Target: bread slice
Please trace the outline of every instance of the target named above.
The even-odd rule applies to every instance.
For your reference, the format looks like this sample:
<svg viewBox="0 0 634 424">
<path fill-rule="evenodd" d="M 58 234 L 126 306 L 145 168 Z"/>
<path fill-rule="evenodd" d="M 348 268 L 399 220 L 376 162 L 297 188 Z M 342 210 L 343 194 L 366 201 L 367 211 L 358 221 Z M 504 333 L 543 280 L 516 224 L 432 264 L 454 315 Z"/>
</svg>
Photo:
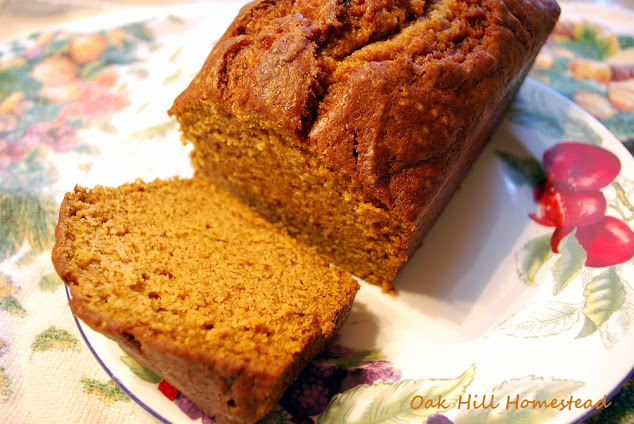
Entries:
<svg viewBox="0 0 634 424">
<path fill-rule="evenodd" d="M 55 268 L 70 290 L 72 311 L 89 326 L 119 343 L 124 351 L 181 391 L 205 413 L 221 423 L 253 423 L 263 416 L 278 402 L 287 386 L 335 334 L 347 316 L 359 285 L 347 274 L 323 261 L 318 255 L 269 223 L 231 196 L 203 178 L 133 182 L 116 188 L 96 187 L 90 190 L 78 187 L 66 196 L 62 204 L 53 255 Z"/>
<path fill-rule="evenodd" d="M 273 222 L 279 222 L 299 239 L 314 246 L 349 271 L 389 291 L 399 269 L 412 254 L 457 187 L 485 142 L 489 139 L 557 19 L 560 10 L 554 0 L 322 0 L 257 0 L 244 7 L 212 50 L 198 75 L 175 101 L 170 111 L 180 122 L 184 139 L 193 143 L 192 162 L 195 168 L 244 200 Z"/>
</svg>

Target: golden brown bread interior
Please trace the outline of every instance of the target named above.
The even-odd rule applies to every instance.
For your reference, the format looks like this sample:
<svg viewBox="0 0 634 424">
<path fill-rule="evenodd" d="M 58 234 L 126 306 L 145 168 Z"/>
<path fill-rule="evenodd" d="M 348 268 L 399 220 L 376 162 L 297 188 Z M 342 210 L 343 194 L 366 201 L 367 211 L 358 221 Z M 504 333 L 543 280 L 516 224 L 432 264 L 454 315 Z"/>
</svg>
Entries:
<svg viewBox="0 0 634 424">
<path fill-rule="evenodd" d="M 363 278 L 388 290 L 400 267 L 415 250 L 494 129 L 556 21 L 560 10 L 554 0 L 259 0 L 245 6 L 211 52 L 198 75 L 174 103 L 169 113 L 179 118 L 184 139 L 193 142 L 192 162 L 195 168 L 241 198 L 273 222 L 280 223 L 302 241 L 314 245 L 331 260 Z"/>
<path fill-rule="evenodd" d="M 282 232 L 233 197 L 202 178 L 130 183 L 117 188 L 76 189 L 65 197 L 61 208 L 53 257 L 56 270 L 70 288 L 72 311 L 94 329 L 117 341 L 126 352 L 180 390 L 205 413 L 216 418 L 219 423 L 252 423 L 267 413 L 281 397 L 285 388 L 334 335 L 347 316 L 359 285 L 347 274 L 326 263 L 311 250 Z"/>
</svg>

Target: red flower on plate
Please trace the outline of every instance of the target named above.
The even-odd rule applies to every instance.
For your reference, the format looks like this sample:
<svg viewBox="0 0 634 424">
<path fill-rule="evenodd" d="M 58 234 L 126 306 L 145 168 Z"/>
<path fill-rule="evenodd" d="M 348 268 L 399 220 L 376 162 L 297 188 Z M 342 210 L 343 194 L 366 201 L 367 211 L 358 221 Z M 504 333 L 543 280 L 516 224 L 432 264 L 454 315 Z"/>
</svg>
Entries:
<svg viewBox="0 0 634 424">
<path fill-rule="evenodd" d="M 586 266 L 591 267 L 605 267 L 625 262 L 634 257 L 634 233 L 627 224 L 620 220 L 611 216 L 605 216 L 603 219 L 591 225 L 577 227 L 576 237 L 579 242 L 587 252 Z"/>
<path fill-rule="evenodd" d="M 537 211 L 529 216 L 535 221 L 545 226 L 560 227 L 567 227 L 592 224 L 604 217 L 607 207 L 607 203 L 605 197 L 601 191 L 597 189 L 581 191 L 574 191 L 559 183 L 547 179 L 535 187 L 534 197 L 538 205 Z"/>
<path fill-rule="evenodd" d="M 620 172 L 621 165 L 619 159 L 611 152 L 598 146 L 576 142 L 565 142 L 548 149 L 543 156 L 543 165 L 548 179 L 574 191 L 584 191 L 603 188 L 613 181 Z"/>
<path fill-rule="evenodd" d="M 174 401 L 176 397 L 179 392 L 176 388 L 170 385 L 167 381 L 163 380 L 161 380 L 158 386 L 159 391 L 161 391 L 170 401 Z"/>
<path fill-rule="evenodd" d="M 529 215 L 536 223 L 556 228 L 551 238 L 551 250 L 557 254 L 561 240 L 576 228 L 575 237 L 586 252 L 585 266 L 599 268 L 623 263 L 634 257 L 634 232 L 626 223 L 617 218 L 605 215 L 607 207 L 606 200 L 601 190 L 613 181 L 620 172 L 621 164 L 617 156 L 605 149 L 594 145 L 575 142 L 565 142 L 548 149 L 543 156 L 543 167 L 547 177 L 534 188 L 534 197 L 537 204 L 537 211 Z"/>
</svg>

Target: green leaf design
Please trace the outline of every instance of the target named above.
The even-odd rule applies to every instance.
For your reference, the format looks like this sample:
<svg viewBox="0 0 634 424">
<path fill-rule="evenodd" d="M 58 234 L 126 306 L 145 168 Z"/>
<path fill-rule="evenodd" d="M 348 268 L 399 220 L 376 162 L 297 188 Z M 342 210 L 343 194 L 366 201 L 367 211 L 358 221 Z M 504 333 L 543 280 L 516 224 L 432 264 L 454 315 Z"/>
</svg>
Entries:
<svg viewBox="0 0 634 424">
<path fill-rule="evenodd" d="M 36 253 L 33 249 L 30 249 L 22 254 L 16 261 L 16 265 L 21 268 L 27 266 L 32 265 L 36 260 L 38 255 L 37 251 Z"/>
<path fill-rule="evenodd" d="M 40 252 L 51 247 L 54 241 L 54 230 L 57 220 L 57 208 L 56 204 L 46 199 L 40 198 L 32 193 L 17 191 L 0 191 L 0 261 L 14 254 L 26 239 L 33 249 Z"/>
<path fill-rule="evenodd" d="M 25 309 L 21 306 L 18 300 L 13 296 L 18 290 L 13 286 L 12 280 L 6 275 L 0 273 L 0 311 L 3 310 L 8 312 L 13 315 L 23 317 L 26 313 Z M 4 345 L 0 344 L 0 347 Z"/>
<path fill-rule="evenodd" d="M 36 337 L 31 346 L 33 352 L 41 351 L 45 351 L 53 349 L 57 350 L 66 351 L 70 350 L 79 351 L 80 349 L 79 341 L 66 330 L 57 328 L 55 326 L 51 326 L 38 335 Z"/>
<path fill-rule="evenodd" d="M 602 143 L 602 137 L 587 123 L 585 118 L 574 114 L 563 115 L 556 112 L 543 91 L 537 90 L 520 91 L 520 96 L 515 102 L 508 117 L 513 123 L 535 129 L 558 139 L 572 139 L 594 144 Z M 567 74 L 568 61 L 561 62 L 557 60 L 551 73 L 549 73 L 549 81 L 548 85 L 571 97 L 579 87 L 578 81 L 568 90 L 563 86 L 557 84 L 556 77 Z M 570 79 L 566 76 L 561 83 L 570 85 Z M 556 72 L 555 67 L 559 68 Z"/>
<path fill-rule="evenodd" d="M 259 420 L 257 424 L 293 424 L 292 416 L 284 409 L 278 405 L 271 410 L 267 415 Z"/>
<path fill-rule="evenodd" d="M 14 92 L 19 88 L 27 98 L 37 98 L 41 83 L 30 76 L 31 66 L 26 62 L 16 62 L 16 64 L 0 70 L 0 101 L 1 101 Z"/>
<path fill-rule="evenodd" d="M 597 330 L 597 326 L 595 325 L 593 321 L 586 316 L 584 316 L 584 323 L 582 328 L 576 338 L 581 338 L 586 337 L 591 335 Z"/>
<path fill-rule="evenodd" d="M 0 367 L 0 399 L 8 397 L 12 392 L 10 385 L 9 379 L 3 367 Z"/>
<path fill-rule="evenodd" d="M 343 368 L 356 368 L 361 366 L 364 362 L 385 360 L 386 356 L 378 349 L 368 351 L 353 351 L 349 353 L 346 357 L 334 360 L 335 366 Z"/>
<path fill-rule="evenodd" d="M 559 294 L 581 271 L 587 255 L 584 249 L 578 242 L 573 231 L 562 239 L 558 247 L 560 255 L 553 266 L 553 276 L 554 280 L 553 295 Z"/>
<path fill-rule="evenodd" d="M 34 197 L 27 197 L 23 209 L 23 219 L 30 224 L 29 230 L 27 232 L 27 239 L 32 247 L 38 251 L 42 251 L 51 247 L 54 241 L 54 232 L 58 217 L 58 208 L 56 204 L 47 200 Z"/>
<path fill-rule="evenodd" d="M 161 381 L 161 377 L 144 367 L 131 357 L 125 355 L 120 358 L 122 362 L 128 366 L 132 372 L 140 378 L 145 381 L 153 384 L 157 384 Z"/>
<path fill-rule="evenodd" d="M 624 296 L 624 291 L 622 282 L 614 267 L 611 267 L 605 271 L 588 283 L 586 285 L 583 293 L 586 299 L 584 308 L 582 310 L 583 314 L 593 323 L 596 328 L 608 320 L 612 313 L 619 309 L 622 304 Z"/>
<path fill-rule="evenodd" d="M 12 296 L 8 296 L 0 299 L 0 309 L 8 312 L 13 315 L 20 316 L 18 317 L 23 317 L 26 315 L 26 311 L 21 305 L 17 299 Z"/>
<path fill-rule="evenodd" d="M 127 402 L 131 399 L 112 381 L 106 383 L 102 383 L 93 379 L 83 378 L 81 381 L 84 392 L 96 396 L 106 403 L 113 403 L 119 401 Z"/>
<path fill-rule="evenodd" d="M 609 185 L 614 189 L 616 196 L 615 203 L 610 203 L 609 206 L 617 210 L 621 214 L 625 221 L 628 221 L 628 213 L 624 212 L 620 207 L 621 206 L 628 209 L 630 213 L 634 214 L 634 204 L 630 200 L 625 188 L 623 187 L 628 187 L 628 192 L 631 192 L 628 186 L 632 186 L 634 182 L 629 180 L 623 181 L 623 185 L 619 181 L 614 181 Z"/>
<path fill-rule="evenodd" d="M 479 424 L 483 423 L 492 424 L 500 423 L 511 424 L 541 423 L 546 421 L 554 415 L 559 413 L 559 409 L 548 407 L 531 407 L 522 408 L 518 405 L 522 400 L 550 402 L 554 399 L 568 399 L 573 392 L 585 384 L 578 381 L 538 377 L 530 375 L 522 378 L 508 380 L 487 391 L 486 395 L 493 396 L 493 402 L 499 404 L 498 408 L 462 409 L 460 415 L 454 420 L 455 424 Z M 518 407 L 514 407 L 517 399 Z"/>
<path fill-rule="evenodd" d="M 39 288 L 43 291 L 47 291 L 54 292 L 58 288 L 64 284 L 57 274 L 49 274 L 42 277 L 39 282 Z"/>
<path fill-rule="evenodd" d="M 563 130 L 563 134 L 562 138 L 573 140 L 582 140 L 587 143 L 596 145 L 600 145 L 603 140 L 602 136 L 595 131 L 593 127 L 588 124 L 586 120 L 571 116 L 560 117 L 562 121 L 561 125 Z"/>
<path fill-rule="evenodd" d="M 19 248 L 25 237 L 26 227 L 20 218 L 22 213 L 22 203 L 16 200 L 8 193 L 0 192 L 0 261 L 14 254 Z"/>
<path fill-rule="evenodd" d="M 602 124 L 608 128 L 617 138 L 623 142 L 630 153 L 634 154 L 634 151 L 632 147 L 632 128 L 634 128 L 634 113 L 621 111 L 609 119 L 602 121 Z"/>
<path fill-rule="evenodd" d="M 510 112 L 509 117 L 512 123 L 531 128 L 537 129 L 558 139 L 562 138 L 563 132 L 555 113 L 540 112 L 536 112 L 536 108 L 526 105 L 521 102 L 517 102 Z"/>
<path fill-rule="evenodd" d="M 38 146 L 28 151 L 22 161 L 10 165 L 10 175 L 6 178 L 0 180 L 0 199 L 6 192 L 10 196 L 14 196 L 18 197 L 24 194 L 37 197 L 45 193 L 50 186 L 59 180 L 59 171 L 50 163 L 46 161 L 46 153 L 48 149 L 43 146 Z M 48 112 L 43 111 L 44 105 L 37 105 L 37 111 L 32 110 L 36 108 L 34 105 L 30 112 L 36 114 L 40 122 L 45 119 L 40 116 L 41 113 L 50 113 L 50 120 L 56 119 L 60 112 L 48 110 Z M 50 198 L 46 198 L 47 202 L 55 203 L 54 199 Z"/>
<path fill-rule="evenodd" d="M 89 79 L 93 77 L 99 73 L 104 67 L 104 61 L 97 59 L 88 63 L 79 69 L 78 76 L 81 79 Z"/>
<path fill-rule="evenodd" d="M 537 273 L 540 269 L 552 256 L 550 241 L 551 235 L 548 234 L 529 241 L 515 255 L 518 273 L 519 278 L 526 284 L 532 286 L 537 284 L 535 278 Z"/>
<path fill-rule="evenodd" d="M 9 379 L 3 367 L 0 367 L 0 400 L 9 396 L 12 392 Z M 5 352 L 6 344 L 4 340 L 0 339 L 0 358 Z"/>
<path fill-rule="evenodd" d="M 67 54 L 69 50 L 69 45 L 70 41 L 68 38 L 64 38 L 60 39 L 58 38 L 48 42 L 44 55 L 45 56 L 50 56 Z"/>
<path fill-rule="evenodd" d="M 154 35 L 146 25 L 145 23 L 131 23 L 133 24 L 128 24 L 122 27 L 125 32 L 141 40 L 146 42 L 150 42 L 154 40 Z"/>
<path fill-rule="evenodd" d="M 541 337 L 555 335 L 572 328 L 572 326 L 580 320 L 582 304 L 574 304 L 558 302 L 546 302 L 524 308 L 503 322 L 495 331 L 507 335 L 517 337 Z"/>
<path fill-rule="evenodd" d="M 598 28 L 587 24 L 580 24 L 575 32 L 574 37 L 570 40 L 562 41 L 561 45 L 573 52 L 577 56 L 594 60 L 603 60 L 612 53 L 613 45 L 609 38 L 603 37 L 601 35 Z"/>
<path fill-rule="evenodd" d="M 519 185 L 526 184 L 533 186 L 546 178 L 546 174 L 540 162 L 532 157 L 524 158 L 520 158 L 506 152 L 498 151 L 497 154 L 503 161 L 509 170 L 513 182 Z"/>
<path fill-rule="evenodd" d="M 621 279 L 624 294 L 622 304 L 600 328 L 600 334 L 606 348 L 610 348 L 621 340 L 626 337 L 629 331 L 634 325 L 634 289 L 625 281 Z"/>
<path fill-rule="evenodd" d="M 349 424 L 369 424 L 423 422 L 425 418 L 445 410 L 442 406 L 438 407 L 421 407 L 415 410 L 411 405 L 415 397 L 420 396 L 426 399 L 438 400 L 441 396 L 445 406 L 450 407 L 454 406 L 458 399 L 475 378 L 475 365 L 471 365 L 463 374 L 456 378 L 443 380 L 403 380 L 399 382 L 385 382 L 358 386 L 334 397 L 326 410 L 319 416 L 318 424 L 332 424 L 336 423 Z"/>
<path fill-rule="evenodd" d="M 625 49 L 634 47 L 634 36 L 629 35 L 625 34 L 620 34 L 618 35 L 619 47 L 621 49 Z"/>
<path fill-rule="evenodd" d="M 128 39 L 122 41 L 122 46 L 117 46 L 109 45 L 101 54 L 97 62 L 97 66 L 88 68 L 87 77 L 96 73 L 100 70 L 112 65 L 127 65 L 135 63 L 137 59 L 134 55 L 134 51 L 136 44 L 130 40 Z"/>
</svg>

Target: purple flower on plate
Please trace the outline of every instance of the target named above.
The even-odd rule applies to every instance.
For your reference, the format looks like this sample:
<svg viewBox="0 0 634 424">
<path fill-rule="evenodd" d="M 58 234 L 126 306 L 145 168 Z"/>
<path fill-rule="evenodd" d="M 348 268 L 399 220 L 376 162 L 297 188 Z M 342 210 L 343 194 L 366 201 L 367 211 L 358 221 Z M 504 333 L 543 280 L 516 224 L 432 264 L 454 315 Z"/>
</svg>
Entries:
<svg viewBox="0 0 634 424">
<path fill-rule="evenodd" d="M 366 379 L 366 383 L 370 384 L 378 380 L 387 381 L 399 381 L 401 378 L 401 371 L 392 367 L 392 362 L 388 361 L 383 360 L 379 361 L 375 361 L 365 362 L 361 368 L 364 372 Z"/>
<path fill-rule="evenodd" d="M 371 361 L 363 363 L 363 365 L 351 371 L 344 379 L 341 385 L 341 392 L 348 390 L 361 384 L 371 384 L 378 381 L 393 382 L 399 381 L 401 378 L 401 371 L 394 368 L 392 362 L 388 361 Z"/>
<path fill-rule="evenodd" d="M 429 424 L 454 424 L 453 421 L 452 421 L 445 416 L 440 414 L 436 414 L 436 415 L 431 416 L 427 419 L 426 423 Z"/>
<path fill-rule="evenodd" d="M 179 393 L 174 400 L 174 402 L 190 419 L 195 420 L 200 419 L 203 415 L 199 408 L 194 405 L 188 398 L 181 393 Z"/>
<path fill-rule="evenodd" d="M 327 406 L 331 398 L 337 392 L 331 392 L 328 386 L 328 380 L 332 377 L 335 367 L 326 361 L 313 361 L 304 369 L 298 378 L 285 392 L 280 402 L 281 406 L 294 416 L 307 416 L 316 415 L 323 411 Z"/>
<path fill-rule="evenodd" d="M 303 417 L 317 415 L 325 410 L 332 398 L 336 395 L 361 384 L 371 384 L 377 381 L 399 381 L 401 377 L 401 371 L 394 368 L 392 362 L 383 360 L 363 360 L 380 357 L 380 351 L 354 351 L 332 342 L 321 355 L 304 369 L 295 382 L 291 384 L 282 397 L 280 405 L 295 417 Z"/>
<path fill-rule="evenodd" d="M 304 384 L 302 392 L 298 394 L 297 401 L 302 411 L 307 415 L 316 415 L 325 409 L 329 402 L 329 391 L 322 380 L 313 384 Z"/>
<path fill-rule="evenodd" d="M 401 377 L 401 371 L 394 368 L 392 362 L 384 360 L 375 360 L 382 357 L 379 350 L 367 351 L 354 351 L 332 342 L 324 351 L 303 370 L 295 381 L 288 387 L 279 403 L 278 411 L 282 411 L 286 420 L 290 419 L 289 413 L 294 423 L 306 423 L 315 422 L 309 417 L 318 415 L 326 409 L 334 396 L 361 384 L 371 384 L 377 381 L 399 381 Z M 184 413 L 194 420 L 202 418 L 204 424 L 215 424 L 216 420 L 205 415 L 188 399 L 183 394 L 178 393 L 174 401 Z M 435 424 L 447 424 L 440 421 Z"/>
</svg>

